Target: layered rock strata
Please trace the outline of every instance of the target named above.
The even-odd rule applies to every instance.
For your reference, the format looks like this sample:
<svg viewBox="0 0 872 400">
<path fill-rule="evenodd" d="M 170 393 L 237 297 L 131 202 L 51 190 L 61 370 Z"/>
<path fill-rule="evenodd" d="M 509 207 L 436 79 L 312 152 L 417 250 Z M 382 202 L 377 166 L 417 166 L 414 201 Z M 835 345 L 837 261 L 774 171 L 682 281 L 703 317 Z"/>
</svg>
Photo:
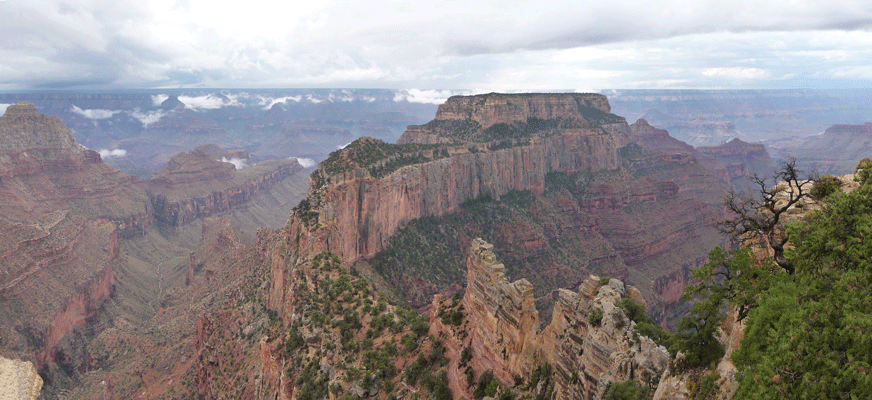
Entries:
<svg viewBox="0 0 872 400">
<path fill-rule="evenodd" d="M 229 212 L 242 207 L 258 194 L 269 190 L 272 186 L 303 170 L 302 166 L 294 160 L 282 160 L 266 161 L 237 171 L 235 165 L 222 160 L 234 159 L 247 160 L 247 153 L 239 151 L 222 151 L 212 146 L 202 146 L 188 153 L 181 153 L 173 157 L 166 168 L 157 172 L 152 179 L 145 184 L 148 190 L 157 221 L 168 226 L 177 226 L 186 224 L 196 219 Z"/>
<path fill-rule="evenodd" d="M 586 256 L 569 265 L 553 265 L 554 269 L 577 270 L 576 284 L 593 270 L 644 284 L 645 297 L 653 302 L 660 295 L 647 283 L 663 279 L 683 285 L 687 269 L 696 266 L 705 255 L 693 242 L 701 237 L 704 245 L 716 245 L 713 216 L 719 212 L 710 205 L 721 203 L 722 187 L 710 184 L 718 179 L 686 154 L 632 154 L 627 143 L 644 128 L 632 130 L 622 118 L 609 113 L 608 101 L 601 95 L 580 94 L 488 95 L 450 98 L 440 109 L 432 124 L 409 128 L 396 148 L 366 137 L 331 156 L 311 177 L 308 199 L 297 208 L 269 251 L 274 265 L 271 305 L 276 311 L 286 307 L 287 270 L 299 261 L 325 250 L 340 254 L 347 266 L 370 258 L 384 248 L 393 234 L 410 221 L 425 216 L 442 216 L 458 211 L 464 202 L 483 197 L 497 199 L 514 190 L 543 194 L 548 173 L 560 173 L 572 177 L 589 176 L 591 186 L 563 196 L 574 196 L 579 205 L 555 204 L 579 217 L 547 217 L 543 227 L 518 227 L 504 235 L 518 246 L 498 245 L 519 254 L 522 272 L 527 270 L 526 260 L 565 240 L 596 241 Z M 432 290 L 429 282 L 420 282 L 421 298 L 426 305 Z M 421 160 L 375 174 L 405 159 Z M 499 137 L 500 132 L 510 132 L 514 137 L 483 142 L 476 140 Z M 582 226 L 585 234 L 560 232 L 570 226 Z M 551 283 L 539 290 L 547 293 L 558 287 Z M 402 276 L 395 281 L 409 283 Z"/>
<path fill-rule="evenodd" d="M 643 385 L 657 386 L 671 359 L 669 353 L 647 337 L 634 337 L 632 326 L 636 323 L 629 320 L 617 303 L 621 298 L 630 298 L 637 302 L 643 302 L 637 289 L 625 286 L 620 280 L 612 279 L 605 285 L 601 285 L 599 277 L 591 276 L 581 285 L 578 292 L 560 289 L 555 303 L 551 323 L 540 332 L 538 317 L 532 298 L 532 287 L 523 279 L 510 284 L 503 275 L 504 266 L 497 261 L 491 245 L 480 239 L 474 239 L 468 262 L 468 283 L 463 303 L 471 323 L 469 330 L 469 346 L 472 351 L 472 364 L 483 370 L 491 370 L 505 385 L 513 385 L 515 377 L 526 378 L 546 361 L 553 367 L 556 397 L 562 399 L 597 399 L 602 397 L 609 384 L 631 380 Z M 595 323 L 591 313 L 599 313 L 601 319 Z"/>
</svg>

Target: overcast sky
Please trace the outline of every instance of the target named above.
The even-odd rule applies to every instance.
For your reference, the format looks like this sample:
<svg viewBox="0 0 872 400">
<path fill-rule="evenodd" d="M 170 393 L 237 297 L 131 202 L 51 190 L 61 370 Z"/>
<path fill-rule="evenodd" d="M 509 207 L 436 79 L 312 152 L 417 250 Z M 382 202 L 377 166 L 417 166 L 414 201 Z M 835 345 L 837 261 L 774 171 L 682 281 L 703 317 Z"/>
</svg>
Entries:
<svg viewBox="0 0 872 400">
<path fill-rule="evenodd" d="M 872 87 L 872 2 L 857 0 L 762 1 L 650 0 L 642 7 L 638 1 L 428 1 L 285 1 L 245 0 L 232 2 L 209 0 L 0 0 L 0 91 L 196 87 L 233 88 L 407 88 L 485 91 L 589 91 L 610 88 L 837 88 Z"/>
</svg>

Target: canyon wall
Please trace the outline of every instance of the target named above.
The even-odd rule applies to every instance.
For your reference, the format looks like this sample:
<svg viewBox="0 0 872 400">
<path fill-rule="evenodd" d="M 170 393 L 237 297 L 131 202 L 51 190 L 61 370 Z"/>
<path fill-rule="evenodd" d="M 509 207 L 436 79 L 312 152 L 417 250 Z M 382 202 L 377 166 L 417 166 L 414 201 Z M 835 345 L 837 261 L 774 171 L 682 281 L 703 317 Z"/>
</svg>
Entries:
<svg viewBox="0 0 872 400">
<path fill-rule="evenodd" d="M 429 125 L 409 127 L 398 145 L 390 145 L 365 137 L 330 156 L 311 177 L 308 198 L 296 208 L 284 229 L 263 246 L 273 265 L 270 307 L 278 311 L 286 307 L 287 271 L 299 261 L 324 250 L 340 254 L 346 266 L 371 258 L 386 247 L 394 232 L 419 217 L 447 215 L 459 211 L 466 201 L 483 198 L 499 199 L 510 191 L 528 191 L 542 199 L 548 173 L 561 173 L 573 179 L 589 179 L 573 193 L 550 194 L 543 210 L 534 210 L 530 226 L 516 220 L 496 227 L 509 242 L 496 243 L 501 251 L 512 253 L 514 271 L 540 287 L 537 297 L 560 287 L 577 284 L 592 271 L 637 282 L 650 303 L 653 317 L 674 318 L 676 306 L 664 307 L 663 302 L 679 302 L 669 291 L 653 288 L 653 282 L 665 280 L 683 287 L 688 269 L 699 265 L 706 252 L 698 249 L 720 244 L 714 224 L 724 190 L 716 177 L 689 154 L 636 150 L 627 144 L 642 134 L 651 136 L 649 143 L 668 139 L 668 134 L 644 124 L 627 125 L 623 118 L 609 114 L 608 102 L 603 96 L 583 94 L 545 95 L 489 95 L 449 98 Z M 421 289 L 414 305 L 425 306 L 437 287 L 417 276 L 389 277 L 404 294 L 412 285 Z M 555 255 L 561 241 L 585 248 L 576 256 Z M 572 222 L 548 214 L 559 210 L 573 213 Z M 384 172 L 386 167 L 407 159 L 415 160 Z M 562 227 L 584 226 L 583 231 L 570 231 Z M 679 141 L 666 147 L 686 150 Z M 510 126 L 489 131 L 496 123 Z M 446 121 L 456 121 L 459 125 L 438 125 Z M 442 286 L 463 283 L 459 278 Z"/>
<path fill-rule="evenodd" d="M 274 241 L 283 243 L 271 253 L 274 266 L 271 307 L 282 308 L 286 278 L 280 278 L 297 260 L 322 251 L 331 251 L 341 255 L 346 265 L 371 257 L 383 248 L 396 229 L 416 218 L 429 215 L 440 216 L 457 211 L 463 202 L 485 196 L 497 199 L 511 190 L 527 190 L 541 194 L 544 189 L 546 174 L 553 172 L 593 174 L 619 168 L 621 162 L 616 150 L 627 142 L 625 122 L 623 128 L 611 129 L 614 133 L 594 127 L 551 130 L 532 135 L 508 148 L 488 148 L 494 144 L 478 143 L 447 145 L 443 148 L 447 156 L 401 167 L 379 178 L 373 176 L 370 169 L 384 165 L 386 161 L 374 163 L 369 169 L 350 159 L 350 153 L 368 145 L 382 145 L 373 139 L 363 138 L 331 156 L 312 177 L 306 207 L 300 207 L 292 214 L 284 231 Z M 608 111 L 606 98 L 596 95 L 485 95 L 482 103 L 479 98 L 452 97 L 438 113 L 435 120 L 448 120 L 478 115 L 475 122 L 484 125 L 533 117 L 564 118 L 585 122 L 590 113 L 600 117 Z M 336 158 L 349 167 L 338 173 L 325 172 L 327 163 L 337 164 Z M 415 154 L 433 155 L 437 151 L 424 147 Z M 460 112 L 471 103 L 475 103 L 475 113 Z M 409 146 L 426 146 L 402 139 Z M 423 127 L 410 127 L 408 131 L 420 131 Z M 429 137 L 435 137 L 438 132 L 430 131 Z"/>
<path fill-rule="evenodd" d="M 294 160 L 277 160 L 265 161 L 237 171 L 233 164 L 221 161 L 222 156 L 226 159 L 245 154 L 228 151 L 218 153 L 206 146 L 202 146 L 188 153 L 181 153 L 173 157 L 165 168 L 157 172 L 150 181 L 143 183 L 149 193 L 156 220 L 167 226 L 179 226 L 187 224 L 196 219 L 229 212 L 244 207 L 251 199 L 285 179 L 302 171 L 302 166 Z M 247 156 L 241 160 L 248 161 Z"/>
</svg>

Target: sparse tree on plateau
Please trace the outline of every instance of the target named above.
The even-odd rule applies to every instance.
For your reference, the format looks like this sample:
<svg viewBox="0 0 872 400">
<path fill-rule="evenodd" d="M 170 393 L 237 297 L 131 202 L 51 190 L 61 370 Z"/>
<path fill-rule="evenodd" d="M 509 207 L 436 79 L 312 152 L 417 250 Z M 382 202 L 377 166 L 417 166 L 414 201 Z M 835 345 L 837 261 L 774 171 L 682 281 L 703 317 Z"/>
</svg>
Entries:
<svg viewBox="0 0 872 400">
<path fill-rule="evenodd" d="M 744 240 L 763 239 L 773 251 L 775 263 L 789 274 L 794 274 L 795 268 L 784 254 L 784 248 L 788 240 L 787 234 L 779 224 L 785 212 L 805 198 L 810 197 L 810 187 L 814 185 L 812 180 L 796 168 L 796 160 L 792 157 L 783 163 L 773 177 L 776 185 L 773 189 L 768 186 L 772 182 L 765 177 L 761 177 L 756 174 L 751 178 L 754 188 L 753 194 L 739 194 L 732 189 L 725 199 L 724 205 L 735 216 L 718 224 L 720 231 L 736 240 Z"/>
</svg>

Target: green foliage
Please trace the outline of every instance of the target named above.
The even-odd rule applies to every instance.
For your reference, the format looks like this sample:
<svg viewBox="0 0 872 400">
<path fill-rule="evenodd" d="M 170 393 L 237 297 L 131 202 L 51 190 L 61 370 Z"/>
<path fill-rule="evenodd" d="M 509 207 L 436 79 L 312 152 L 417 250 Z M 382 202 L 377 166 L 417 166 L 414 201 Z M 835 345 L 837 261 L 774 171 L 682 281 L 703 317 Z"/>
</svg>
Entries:
<svg viewBox="0 0 872 400">
<path fill-rule="evenodd" d="M 711 395 L 715 393 L 717 388 L 716 381 L 721 377 L 716 371 L 711 373 L 703 377 L 699 384 L 694 386 L 691 395 L 694 400 L 704 400 L 709 399 Z"/>
<path fill-rule="evenodd" d="M 303 198 L 298 205 L 293 208 L 293 212 L 297 215 L 299 215 L 304 226 L 313 226 L 318 223 L 319 213 L 312 210 L 312 206 L 309 198 Z"/>
<path fill-rule="evenodd" d="M 866 158 L 862 159 L 858 164 L 855 170 L 855 180 L 860 182 L 862 186 L 863 185 L 870 181 L 870 177 L 872 177 L 872 158 Z"/>
<path fill-rule="evenodd" d="M 610 281 L 610 277 L 605 276 L 600 279 L 600 285 L 604 286 L 608 284 Z"/>
<path fill-rule="evenodd" d="M 552 371 L 552 367 L 549 362 L 545 362 L 545 363 L 539 366 L 531 375 L 529 387 L 532 389 L 536 388 L 542 380 L 550 380 L 551 375 Z"/>
<path fill-rule="evenodd" d="M 604 400 L 649 400 L 654 397 L 651 389 L 646 386 L 640 386 L 633 380 L 623 382 L 610 384 L 607 389 L 603 397 Z"/>
<path fill-rule="evenodd" d="M 781 278 L 760 294 L 758 305 L 749 312 L 742 345 L 732 356 L 740 372 L 740 386 L 736 398 L 872 398 L 872 321 L 872 300 L 868 289 L 872 283 L 872 241 L 864 239 L 872 234 L 872 187 L 865 185 L 853 192 L 834 198 L 820 211 L 810 213 L 802 222 L 788 228 L 794 249 L 786 254 L 796 266 L 796 275 Z"/>
<path fill-rule="evenodd" d="M 661 326 L 647 322 L 639 322 L 634 326 L 635 334 L 648 337 L 658 344 L 665 347 L 674 358 L 678 350 L 678 345 L 676 335 L 666 330 Z"/>
<path fill-rule="evenodd" d="M 603 311 L 602 309 L 597 307 L 593 307 L 590 312 L 589 317 L 589 323 L 594 326 L 600 326 L 603 318 Z"/>
<path fill-rule="evenodd" d="M 317 360 L 313 359 L 299 373 L 295 382 L 295 386 L 298 391 L 297 399 L 301 399 L 310 400 L 321 399 L 327 396 L 328 390 L 328 377 L 324 374 L 319 374 L 319 364 Z"/>
<path fill-rule="evenodd" d="M 351 172 L 356 167 L 367 169 L 374 178 L 381 178 L 404 166 L 421 163 L 432 160 L 448 157 L 448 152 L 444 150 L 444 145 L 422 144 L 392 144 L 369 138 L 362 138 L 353 142 L 344 148 L 331 153 L 328 158 L 319 164 L 319 168 L 329 175 Z"/>
<path fill-rule="evenodd" d="M 495 377 L 491 371 L 486 371 L 479 376 L 476 388 L 473 392 L 473 397 L 476 399 L 480 399 L 486 396 L 492 397 L 496 395 L 499 389 L 499 381 Z"/>
<path fill-rule="evenodd" d="M 616 303 L 617 306 L 622 309 L 627 317 L 632 321 L 638 323 L 643 322 L 647 322 L 647 319 L 645 315 L 645 309 L 643 305 L 638 304 L 629 298 L 620 298 Z"/>
<path fill-rule="evenodd" d="M 469 361 L 471 360 L 472 356 L 470 347 L 464 347 L 464 348 L 461 353 L 461 356 L 459 362 L 459 366 L 462 367 L 466 366 Z"/>
<path fill-rule="evenodd" d="M 840 179 L 832 175 L 824 175 L 815 181 L 814 185 L 811 190 L 810 193 L 812 197 L 818 200 L 824 199 L 831 194 L 838 192 L 841 192 L 841 185 L 842 183 Z"/>
<path fill-rule="evenodd" d="M 689 315 L 682 318 L 678 325 L 679 331 L 676 336 L 676 349 L 683 351 L 685 355 L 683 363 L 679 365 L 679 369 L 707 366 L 722 357 L 724 353 L 723 348 L 717 339 L 717 329 L 724 316 L 723 297 L 711 296 L 697 301 L 693 306 Z"/>
</svg>

